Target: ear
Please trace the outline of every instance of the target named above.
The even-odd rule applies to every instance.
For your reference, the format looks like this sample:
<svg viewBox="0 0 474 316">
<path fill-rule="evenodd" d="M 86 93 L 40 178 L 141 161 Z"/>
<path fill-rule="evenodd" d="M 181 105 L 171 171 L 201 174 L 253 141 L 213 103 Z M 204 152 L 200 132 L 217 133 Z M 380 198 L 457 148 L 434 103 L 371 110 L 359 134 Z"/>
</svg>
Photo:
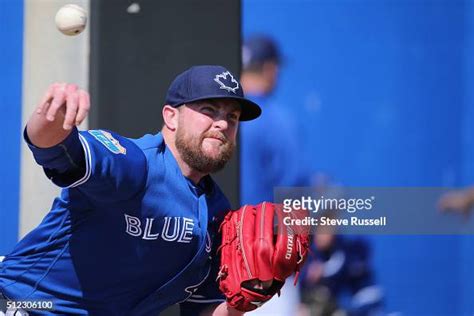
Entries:
<svg viewBox="0 0 474 316">
<path fill-rule="evenodd" d="M 169 105 L 165 105 L 162 110 L 162 114 L 164 123 L 167 128 L 172 131 L 175 131 L 178 125 L 179 110 L 176 108 Z"/>
</svg>

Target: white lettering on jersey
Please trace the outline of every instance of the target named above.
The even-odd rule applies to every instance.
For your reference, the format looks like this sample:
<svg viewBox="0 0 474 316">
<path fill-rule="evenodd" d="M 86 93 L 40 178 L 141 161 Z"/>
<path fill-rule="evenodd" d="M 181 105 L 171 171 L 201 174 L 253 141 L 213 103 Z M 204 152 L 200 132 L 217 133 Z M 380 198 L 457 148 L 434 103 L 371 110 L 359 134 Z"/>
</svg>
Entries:
<svg viewBox="0 0 474 316">
<path fill-rule="evenodd" d="M 174 228 L 172 234 L 170 234 L 169 229 L 170 225 L 171 217 L 165 217 L 165 222 L 163 226 L 163 231 L 162 236 L 163 240 L 168 241 L 175 241 L 178 237 L 179 233 L 180 225 L 179 217 L 173 217 L 174 221 Z"/>
<path fill-rule="evenodd" d="M 141 228 L 140 227 L 141 222 L 140 222 L 139 218 L 125 214 L 126 228 L 126 233 L 127 233 L 132 236 L 141 236 L 142 232 Z"/>
<path fill-rule="evenodd" d="M 210 232 L 207 232 L 206 237 L 206 244 L 205 249 L 207 253 L 210 253 L 212 249 L 212 244 L 211 239 L 209 233 Z"/>
<path fill-rule="evenodd" d="M 183 217 L 183 223 L 184 228 L 181 232 L 180 238 L 179 238 L 178 242 L 186 243 L 190 243 L 192 239 L 192 235 L 194 224 L 193 220 L 188 218 Z"/>
<path fill-rule="evenodd" d="M 160 233 L 152 234 L 151 230 L 153 225 L 154 218 L 146 218 L 146 224 L 143 236 L 143 239 L 148 240 L 155 240 L 158 238 L 159 234 Z"/>
<path fill-rule="evenodd" d="M 126 233 L 135 237 L 140 237 L 145 240 L 157 240 L 161 234 L 162 240 L 169 242 L 191 243 L 193 237 L 194 219 L 183 217 L 164 217 L 164 224 L 161 232 L 156 231 L 156 227 L 155 218 L 145 218 L 145 223 L 143 228 L 142 225 L 143 220 L 137 217 L 124 214 L 126 226 Z"/>
</svg>

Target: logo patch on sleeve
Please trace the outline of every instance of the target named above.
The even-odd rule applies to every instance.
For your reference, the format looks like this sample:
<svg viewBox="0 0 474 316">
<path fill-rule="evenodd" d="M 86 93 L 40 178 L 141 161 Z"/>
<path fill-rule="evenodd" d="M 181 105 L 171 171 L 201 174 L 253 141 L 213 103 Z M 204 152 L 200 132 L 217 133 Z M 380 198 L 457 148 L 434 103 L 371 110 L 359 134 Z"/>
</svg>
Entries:
<svg viewBox="0 0 474 316">
<path fill-rule="evenodd" d="M 89 130 L 88 132 L 101 143 L 110 151 L 115 154 L 126 154 L 126 148 L 123 147 L 111 134 L 111 133 L 101 130 Z"/>
</svg>

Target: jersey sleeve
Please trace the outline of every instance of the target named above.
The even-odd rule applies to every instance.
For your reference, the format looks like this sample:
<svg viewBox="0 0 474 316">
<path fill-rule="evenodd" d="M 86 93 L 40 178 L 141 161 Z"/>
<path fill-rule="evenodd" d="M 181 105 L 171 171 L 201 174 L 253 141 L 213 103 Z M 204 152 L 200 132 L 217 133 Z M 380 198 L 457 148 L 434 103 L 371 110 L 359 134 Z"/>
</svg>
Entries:
<svg viewBox="0 0 474 316">
<path fill-rule="evenodd" d="M 129 198 L 138 192 L 145 185 L 147 170 L 146 158 L 143 152 L 133 141 L 114 133 L 102 130 L 78 131 L 75 127 L 70 134 L 62 143 L 50 148 L 38 148 L 30 142 L 25 131 L 25 139 L 33 153 L 35 159 L 38 164 L 42 165 L 46 174 L 51 181 L 62 188 L 75 188 L 92 198 L 100 200 L 119 200 Z"/>
</svg>

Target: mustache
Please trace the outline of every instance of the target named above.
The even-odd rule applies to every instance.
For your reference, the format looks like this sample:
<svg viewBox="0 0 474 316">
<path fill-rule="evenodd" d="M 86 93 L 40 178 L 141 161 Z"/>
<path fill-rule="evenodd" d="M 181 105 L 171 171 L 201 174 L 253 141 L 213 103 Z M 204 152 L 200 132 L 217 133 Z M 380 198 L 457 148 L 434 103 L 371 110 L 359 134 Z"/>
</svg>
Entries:
<svg viewBox="0 0 474 316">
<path fill-rule="evenodd" d="M 222 133 L 215 131 L 210 131 L 204 134 L 202 139 L 207 138 L 215 138 L 220 140 L 224 143 L 229 143 L 229 141 L 227 137 Z"/>
</svg>

